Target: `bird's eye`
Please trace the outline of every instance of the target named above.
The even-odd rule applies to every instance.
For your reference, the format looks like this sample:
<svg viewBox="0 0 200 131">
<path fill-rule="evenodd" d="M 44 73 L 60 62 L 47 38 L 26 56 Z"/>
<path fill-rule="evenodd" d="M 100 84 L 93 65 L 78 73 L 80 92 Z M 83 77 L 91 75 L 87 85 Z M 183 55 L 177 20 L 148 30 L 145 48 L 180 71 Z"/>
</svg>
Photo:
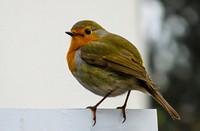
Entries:
<svg viewBox="0 0 200 131">
<path fill-rule="evenodd" d="M 85 32 L 88 36 L 89 35 L 91 34 L 91 30 L 90 29 L 86 29 Z"/>
</svg>

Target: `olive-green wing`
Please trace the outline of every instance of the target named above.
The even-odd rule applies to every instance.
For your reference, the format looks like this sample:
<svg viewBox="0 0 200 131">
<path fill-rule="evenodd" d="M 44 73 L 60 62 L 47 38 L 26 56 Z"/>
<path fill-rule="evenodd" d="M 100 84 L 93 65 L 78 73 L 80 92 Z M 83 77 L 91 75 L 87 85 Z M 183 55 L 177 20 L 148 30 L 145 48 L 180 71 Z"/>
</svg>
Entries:
<svg viewBox="0 0 200 131">
<path fill-rule="evenodd" d="M 98 41 L 96 41 L 90 42 L 81 47 L 81 58 L 87 62 L 87 63 L 101 67 L 109 70 L 114 71 L 117 73 L 130 75 L 139 79 L 145 81 L 154 85 L 151 80 L 142 64 L 142 60 L 138 51 L 130 42 L 126 40 L 121 37 L 117 37 L 117 39 L 111 36 L 112 37 L 107 37 L 106 40 L 102 39 Z"/>
</svg>

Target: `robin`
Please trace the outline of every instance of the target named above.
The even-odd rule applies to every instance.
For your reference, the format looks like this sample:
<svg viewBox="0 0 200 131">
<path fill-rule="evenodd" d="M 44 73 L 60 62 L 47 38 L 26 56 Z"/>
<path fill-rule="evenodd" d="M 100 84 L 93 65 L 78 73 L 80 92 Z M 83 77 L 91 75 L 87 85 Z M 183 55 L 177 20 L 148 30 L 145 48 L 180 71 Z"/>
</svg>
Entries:
<svg viewBox="0 0 200 131">
<path fill-rule="evenodd" d="M 116 108 L 122 110 L 123 118 L 124 118 L 123 123 L 126 119 L 126 115 L 125 110 L 130 92 L 133 90 L 137 90 L 147 94 L 153 97 L 170 115 L 174 120 L 180 120 L 180 116 L 173 108 L 163 97 L 159 91 L 157 87 L 152 81 L 145 68 L 140 54 L 136 47 L 130 42 L 124 38 L 115 34 L 111 33 L 107 31 L 97 23 L 93 21 L 88 20 L 80 21 L 73 25 L 70 32 L 65 32 L 72 37 L 71 44 L 66 57 L 68 64 L 68 66 L 74 77 L 87 89 L 95 94 L 99 95 L 104 97 L 96 104 L 97 105 L 86 107 L 92 110 L 93 114 L 94 126 L 96 123 L 96 110 L 99 105 L 108 97 L 112 97 L 120 95 L 127 93 L 127 95 L 123 106 Z"/>
</svg>

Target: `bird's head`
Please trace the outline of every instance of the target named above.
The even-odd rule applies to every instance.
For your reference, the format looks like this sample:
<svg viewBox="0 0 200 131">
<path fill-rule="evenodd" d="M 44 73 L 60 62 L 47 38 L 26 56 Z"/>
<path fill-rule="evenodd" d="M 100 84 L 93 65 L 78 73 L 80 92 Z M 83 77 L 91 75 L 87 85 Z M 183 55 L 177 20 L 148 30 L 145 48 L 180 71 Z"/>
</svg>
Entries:
<svg viewBox="0 0 200 131">
<path fill-rule="evenodd" d="M 108 33 L 107 31 L 98 24 L 96 22 L 88 20 L 82 20 L 84 21 L 80 21 L 73 25 L 73 27 L 72 27 L 70 32 L 64 32 L 67 34 L 71 36 L 72 37 L 72 41 L 71 46 L 75 46 L 73 47 L 78 48 L 80 47 L 88 42 L 94 41 L 97 40 L 104 35 Z"/>
</svg>

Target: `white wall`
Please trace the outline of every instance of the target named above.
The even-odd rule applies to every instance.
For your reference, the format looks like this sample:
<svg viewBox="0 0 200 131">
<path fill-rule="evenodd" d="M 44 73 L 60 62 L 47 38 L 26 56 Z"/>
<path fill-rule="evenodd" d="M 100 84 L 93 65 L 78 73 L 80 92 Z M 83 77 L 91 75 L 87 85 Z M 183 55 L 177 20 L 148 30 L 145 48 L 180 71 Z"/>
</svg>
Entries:
<svg viewBox="0 0 200 131">
<path fill-rule="evenodd" d="M 83 19 L 90 19 L 99 23 L 109 31 L 125 37 L 132 42 L 134 42 L 141 52 L 144 58 L 143 44 L 139 33 L 139 10 L 140 0 L 58 0 L 1 0 L 0 3 L 0 107 L 3 108 L 65 108 L 85 108 L 86 106 L 95 104 L 101 97 L 96 96 L 82 87 L 70 73 L 66 64 L 65 56 L 70 44 L 70 37 L 63 32 L 70 30 L 72 25 L 76 22 Z M 146 95 L 134 91 L 131 95 L 128 107 L 131 108 L 143 108 L 147 106 L 146 101 Z M 103 103 L 101 107 L 116 107 L 123 104 L 125 96 L 108 99 Z"/>
</svg>

